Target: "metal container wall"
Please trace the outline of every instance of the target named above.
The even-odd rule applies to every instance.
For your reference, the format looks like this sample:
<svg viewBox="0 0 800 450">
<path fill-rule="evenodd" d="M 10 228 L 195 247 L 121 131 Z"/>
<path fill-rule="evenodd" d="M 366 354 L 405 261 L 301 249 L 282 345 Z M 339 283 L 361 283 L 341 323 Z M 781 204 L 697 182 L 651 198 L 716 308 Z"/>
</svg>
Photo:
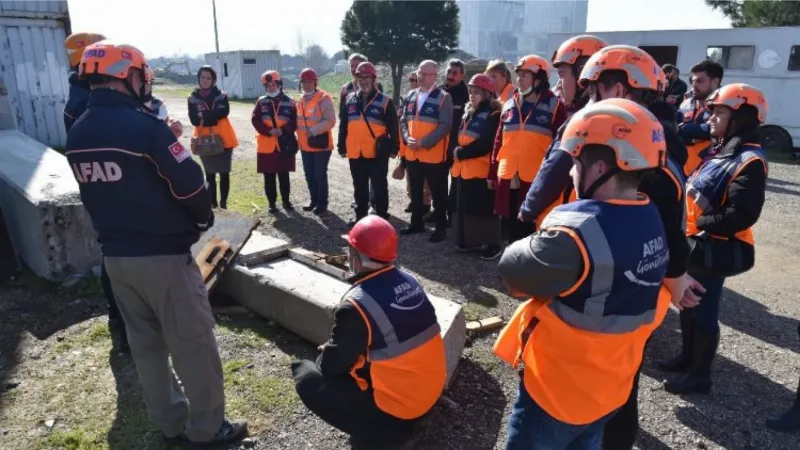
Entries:
<svg viewBox="0 0 800 450">
<path fill-rule="evenodd" d="M 69 69 L 63 43 L 69 31 L 69 17 L 66 1 L 0 1 L 0 75 L 7 90 L 13 113 L 20 131 L 49 146 L 63 147 L 67 141 L 63 123 L 63 110 L 68 94 L 68 77 Z"/>
</svg>

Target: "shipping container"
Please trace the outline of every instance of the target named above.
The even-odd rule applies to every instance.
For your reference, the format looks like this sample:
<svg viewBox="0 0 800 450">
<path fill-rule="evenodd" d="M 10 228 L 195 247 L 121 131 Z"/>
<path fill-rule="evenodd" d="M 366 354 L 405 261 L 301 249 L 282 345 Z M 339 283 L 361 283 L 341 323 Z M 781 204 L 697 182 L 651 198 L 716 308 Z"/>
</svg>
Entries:
<svg viewBox="0 0 800 450">
<path fill-rule="evenodd" d="M 279 50 L 238 50 L 240 51 L 219 52 L 219 61 L 216 53 L 209 53 L 205 55 L 205 61 L 216 69 L 218 77 L 217 85 L 226 92 L 231 98 L 248 99 L 255 99 L 264 94 L 264 89 L 261 84 L 260 77 L 266 70 L 281 70 L 281 56 Z"/>
<path fill-rule="evenodd" d="M 69 68 L 63 44 L 70 31 L 70 20 L 66 1 L 0 1 L 0 85 L 4 86 L 11 106 L 12 115 L 18 129 L 29 136 L 49 146 L 62 147 L 66 144 L 66 134 L 63 123 L 63 110 L 68 94 L 68 80 Z"/>
</svg>

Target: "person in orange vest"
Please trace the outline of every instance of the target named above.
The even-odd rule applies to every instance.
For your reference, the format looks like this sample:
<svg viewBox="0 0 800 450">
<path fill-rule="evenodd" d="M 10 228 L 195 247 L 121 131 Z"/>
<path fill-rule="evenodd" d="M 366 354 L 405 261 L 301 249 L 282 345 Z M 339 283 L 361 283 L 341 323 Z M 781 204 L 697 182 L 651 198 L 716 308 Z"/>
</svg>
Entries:
<svg viewBox="0 0 800 450">
<path fill-rule="evenodd" d="M 200 157 L 205 172 L 209 190 L 212 194 L 212 204 L 214 208 L 227 209 L 227 203 L 230 187 L 230 177 L 233 149 L 239 145 L 238 139 L 229 119 L 230 107 L 227 94 L 219 89 L 216 85 L 217 77 L 216 71 L 209 65 L 205 65 L 197 71 L 198 87 L 190 95 L 188 99 L 188 114 L 191 123 L 194 127 L 193 136 L 198 137 L 214 133 L 220 136 L 225 150 L 221 153 L 214 155 Z M 219 204 L 217 200 L 217 188 L 216 177 L 219 173 Z"/>
<path fill-rule="evenodd" d="M 489 62 L 484 73 L 493 79 L 495 86 L 495 94 L 499 102 L 503 105 L 511 98 L 515 91 L 510 70 L 504 61 L 500 60 L 494 60 Z"/>
<path fill-rule="evenodd" d="M 581 35 L 569 39 L 562 44 L 553 56 L 552 62 L 558 73 L 559 79 L 559 95 L 565 108 L 567 122 L 559 128 L 556 136 L 547 150 L 544 160 L 532 183 L 520 208 L 518 219 L 538 226 L 550 210 L 559 204 L 575 200 L 576 196 L 569 173 L 572 167 L 572 160 L 569 155 L 559 150 L 561 140 L 565 126 L 571 116 L 586 105 L 590 101 L 590 97 L 578 83 L 578 78 L 584 66 L 590 57 L 608 44 L 597 36 Z"/>
<path fill-rule="evenodd" d="M 412 190 L 412 214 L 409 226 L 401 230 L 401 234 L 408 235 L 425 232 L 423 197 L 423 187 L 426 180 L 429 184 L 432 196 L 435 219 L 435 230 L 428 240 L 433 243 L 444 241 L 446 237 L 446 215 L 448 195 L 447 186 L 448 171 L 447 158 L 448 139 L 451 131 L 453 116 L 453 104 L 450 95 L 436 85 L 439 69 L 439 64 L 431 60 L 421 62 L 418 69 L 419 88 L 408 94 L 400 124 L 402 139 L 406 146 L 405 157 Z"/>
<path fill-rule="evenodd" d="M 765 199 L 765 191 L 768 167 L 767 158 L 759 143 L 758 127 L 766 121 L 768 105 L 763 92 L 751 85 L 737 83 L 724 86 L 710 95 L 704 105 L 713 111 L 709 121 L 709 132 L 718 142 L 711 151 L 713 156 L 702 162 L 686 183 L 686 232 L 692 249 L 689 258 L 688 271 L 706 290 L 692 318 L 692 327 L 681 329 L 687 341 L 679 359 L 682 363 L 674 370 L 687 372 L 665 384 L 665 389 L 672 394 L 709 393 L 711 386 L 711 367 L 719 342 L 719 309 L 725 278 L 745 272 L 754 266 L 755 243 L 752 228 L 759 219 Z"/>
<path fill-rule="evenodd" d="M 575 158 L 572 174 L 579 200 L 555 208 L 545 220 L 540 231 L 508 246 L 499 263 L 500 275 L 516 297 L 527 297 L 498 338 L 492 351 L 515 368 L 522 362 L 520 389 L 508 423 L 508 450 L 565 449 L 599 449 L 604 425 L 627 400 L 642 359 L 644 344 L 663 320 L 670 306 L 670 294 L 662 285 L 669 257 L 659 212 L 647 196 L 637 192 L 642 176 L 665 165 L 666 145 L 662 124 L 646 108 L 630 100 L 619 98 L 599 101 L 577 112 L 566 127 L 560 148 Z"/>
<path fill-rule="evenodd" d="M 454 160 L 451 173 L 457 200 L 454 225 L 456 229 L 456 240 L 458 249 L 463 251 L 480 250 L 483 256 L 488 255 L 492 256 L 499 252 L 500 246 L 499 220 L 494 214 L 494 196 L 487 183 L 490 167 L 490 157 L 496 132 L 499 125 L 501 105 L 495 98 L 493 80 L 485 74 L 477 74 L 468 82 L 469 98 L 457 137 L 453 155 Z"/>
<path fill-rule="evenodd" d="M 356 218 L 348 224 L 352 226 L 368 214 L 370 201 L 369 186 L 373 187 L 376 214 L 384 218 L 388 218 L 389 197 L 388 192 L 388 169 L 389 159 L 396 157 L 399 150 L 399 139 L 397 125 L 397 113 L 390 97 L 375 89 L 377 74 L 375 67 L 369 61 L 360 64 L 355 73 L 359 83 L 359 90 L 348 95 L 340 114 L 340 122 L 337 149 L 341 157 L 348 157 L 354 189 L 354 198 L 356 202 Z"/>
<path fill-rule="evenodd" d="M 307 68 L 300 72 L 300 80 L 302 96 L 299 102 L 297 135 L 299 148 L 301 153 L 305 176 L 310 196 L 310 203 L 303 207 L 303 211 L 310 211 L 318 215 L 326 213 L 328 206 L 328 166 L 333 147 L 333 141 L 332 130 L 336 123 L 336 114 L 331 97 L 325 92 L 317 88 L 318 76 L 312 68 Z"/>
<path fill-rule="evenodd" d="M 412 212 L 410 178 L 405 175 L 406 168 L 405 166 L 406 162 L 404 158 L 405 154 L 405 145 L 401 138 L 399 156 L 401 157 L 399 163 L 401 167 L 403 175 L 406 181 L 406 192 L 409 202 L 404 212 L 408 213 Z M 431 203 L 431 195 L 429 186 L 427 181 L 425 181 L 423 189 L 423 195 L 424 213 L 427 214 L 430 209 Z M 409 90 L 407 93 L 418 88 L 418 74 L 416 70 L 409 75 L 408 82 Z M 405 97 L 401 97 L 398 109 L 398 119 L 402 118 L 402 116 L 405 106 Z"/>
<path fill-rule="evenodd" d="M 90 93 L 90 87 L 88 81 L 82 80 L 78 77 L 79 65 L 85 48 L 95 43 L 106 39 L 105 35 L 94 33 L 73 33 L 65 39 L 64 45 L 68 60 L 69 66 L 71 70 L 68 78 L 69 88 L 68 96 L 63 113 L 63 118 L 66 132 L 68 132 L 76 120 L 82 115 L 86 108 Z"/>
<path fill-rule="evenodd" d="M 266 94 L 258 99 L 251 116 L 251 122 L 257 133 L 257 172 L 263 174 L 265 194 L 268 200 L 270 213 L 277 213 L 277 201 L 276 176 L 280 187 L 280 194 L 283 208 L 290 216 L 294 211 L 294 207 L 290 200 L 290 180 L 289 173 L 295 171 L 296 159 L 296 142 L 291 142 L 297 127 L 297 108 L 295 102 L 283 92 L 283 84 L 280 74 L 273 70 L 267 70 L 261 77 L 262 84 L 266 90 Z M 282 147 L 280 136 L 287 136 Z"/>
<path fill-rule="evenodd" d="M 685 192 L 685 181 L 682 168 L 686 158 L 686 148 L 679 136 L 674 120 L 676 110 L 661 99 L 667 84 L 666 75 L 653 58 L 645 51 L 635 47 L 624 45 L 606 46 L 596 52 L 585 64 L 578 81 L 595 102 L 611 98 L 626 98 L 646 107 L 660 122 L 663 128 L 667 152 L 665 165 L 650 174 L 639 184 L 639 191 L 648 196 L 659 212 L 665 234 L 665 242 L 669 255 L 664 284 L 672 295 L 672 302 L 681 312 L 681 323 L 685 324 L 698 300 L 695 291 L 702 291 L 702 286 L 687 274 L 687 263 L 689 247 L 685 234 L 684 208 Z M 634 445 L 638 428 L 638 392 L 639 372 L 637 372 L 629 399 L 614 417 L 606 424 L 603 436 L 603 446 L 605 450 L 630 450 Z M 613 132 L 624 136 L 625 128 L 621 127 Z M 684 299 L 688 288 L 691 298 Z"/>
<path fill-rule="evenodd" d="M 558 131 L 566 119 L 566 111 L 558 97 L 550 90 L 548 61 L 538 55 L 529 55 L 520 59 L 515 67 L 518 89 L 504 105 L 500 125 L 497 132 L 492 157 L 492 166 L 489 176 L 491 187 L 495 189 L 495 213 L 503 218 L 504 231 L 508 241 L 512 242 L 531 234 L 534 230 L 533 224 L 518 219 L 519 209 L 537 173 L 547 151 Z"/>
<path fill-rule="evenodd" d="M 411 275 L 395 266 L 398 241 L 395 229 L 384 219 L 371 214 L 358 222 L 345 237 L 349 245 L 349 263 L 353 286 L 343 297 L 334 314 L 334 323 L 329 340 L 320 347 L 321 353 L 315 361 L 304 360 L 291 364 L 298 395 L 307 408 L 329 424 L 348 434 L 354 449 L 410 449 L 413 444 L 412 433 L 415 423 L 432 408 L 442 394 L 447 377 L 445 348 L 434 308 L 419 282 Z"/>
<path fill-rule="evenodd" d="M 684 170 L 685 176 L 690 176 L 703 160 L 709 156 L 709 151 L 713 145 L 708 122 L 711 112 L 706 103 L 706 99 L 721 86 L 724 70 L 719 63 L 709 60 L 705 60 L 693 66 L 690 71 L 691 77 L 691 87 L 690 96 L 680 104 L 679 113 L 683 116 L 683 121 L 679 126 L 681 136 L 686 144 L 689 154 Z"/>
</svg>

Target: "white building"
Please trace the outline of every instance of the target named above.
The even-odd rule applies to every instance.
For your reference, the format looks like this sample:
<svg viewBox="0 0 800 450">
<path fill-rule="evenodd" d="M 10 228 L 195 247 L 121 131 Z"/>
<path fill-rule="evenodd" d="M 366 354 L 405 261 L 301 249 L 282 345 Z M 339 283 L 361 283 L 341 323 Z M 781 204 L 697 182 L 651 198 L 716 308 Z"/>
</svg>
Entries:
<svg viewBox="0 0 800 450">
<path fill-rule="evenodd" d="M 238 50 L 240 51 L 219 52 L 219 62 L 216 53 L 205 53 L 205 62 L 215 68 L 218 76 L 217 85 L 233 98 L 250 99 L 257 98 L 264 94 L 264 90 L 260 80 L 261 75 L 268 70 L 281 70 L 281 56 L 279 50 Z"/>
<path fill-rule="evenodd" d="M 63 122 L 63 111 L 69 88 L 68 81 L 69 67 L 63 44 L 66 36 L 70 34 L 67 1 L 0 1 L 0 129 L 18 129 L 27 135 L 49 146 L 62 147 L 66 144 L 66 133 Z"/>
<path fill-rule="evenodd" d="M 459 48 L 480 58 L 487 59 L 501 58 L 507 61 L 516 61 L 519 57 L 529 54 L 537 54 L 549 59 L 551 55 L 547 55 L 547 34 L 559 32 L 585 33 L 588 10 L 588 0 L 532 1 L 508 0 L 488 0 L 484 1 L 460 0 L 458 4 L 460 12 Z"/>
</svg>

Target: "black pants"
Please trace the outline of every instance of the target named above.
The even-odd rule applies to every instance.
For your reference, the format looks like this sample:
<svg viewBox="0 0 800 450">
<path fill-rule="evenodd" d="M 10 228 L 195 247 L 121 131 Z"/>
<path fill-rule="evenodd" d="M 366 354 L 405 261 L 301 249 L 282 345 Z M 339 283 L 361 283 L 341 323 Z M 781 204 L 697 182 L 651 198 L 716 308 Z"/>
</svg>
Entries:
<svg viewBox="0 0 800 450">
<path fill-rule="evenodd" d="M 410 227 L 424 227 L 424 220 L 425 208 L 423 204 L 423 190 L 426 179 L 430 188 L 435 218 L 435 226 L 437 230 L 444 230 L 446 226 L 446 216 L 448 197 L 448 168 L 446 163 L 435 164 L 423 163 L 416 161 L 410 161 L 407 165 L 407 175 L 410 181 L 412 213 Z"/>
<path fill-rule="evenodd" d="M 270 207 L 274 207 L 277 201 L 276 180 L 276 174 L 280 186 L 280 194 L 283 205 L 290 205 L 290 180 L 288 172 L 276 173 L 264 173 L 264 188 Z"/>
<path fill-rule="evenodd" d="M 457 209 L 459 192 L 458 191 L 458 177 L 451 177 L 447 204 L 447 216 L 451 218 L 455 216 L 455 213 Z"/>
<path fill-rule="evenodd" d="M 354 193 L 354 199 L 356 203 L 356 219 L 364 218 L 368 213 L 371 202 L 372 203 L 378 215 L 385 216 L 388 214 L 389 199 L 388 192 L 388 158 L 357 158 L 355 159 L 349 159 L 350 169 L 353 181 Z M 369 198 L 371 189 L 373 198 Z"/>
<path fill-rule="evenodd" d="M 220 181 L 219 187 L 220 199 L 219 204 L 217 201 L 217 193 L 216 174 L 212 173 L 206 175 L 206 180 L 208 184 L 208 189 L 211 194 L 212 201 L 212 205 L 216 207 L 221 205 L 223 208 L 227 208 L 227 201 L 229 193 L 230 181 L 229 173 L 219 173 Z"/>
<path fill-rule="evenodd" d="M 534 233 L 535 229 L 535 225 L 531 223 L 519 221 L 517 217 L 519 213 L 519 195 L 524 196 L 528 193 L 520 189 L 512 189 L 509 194 L 510 210 L 509 217 L 503 218 L 503 226 L 506 239 L 511 243 L 524 238 Z"/>
<path fill-rule="evenodd" d="M 108 314 L 110 320 L 122 322 L 122 318 L 112 290 L 110 279 L 107 273 L 104 261 L 101 264 L 101 271 L 100 278 L 103 291 L 108 303 Z"/>
<path fill-rule="evenodd" d="M 336 378 L 324 378 L 314 361 L 304 360 L 292 364 L 292 371 L 298 396 L 307 408 L 330 425 L 350 435 L 353 443 L 367 448 L 382 449 L 404 443 L 411 435 L 416 420 L 403 420 L 390 415 L 380 410 L 375 403 L 372 390 L 361 391 L 354 380 L 346 374 Z"/>
<path fill-rule="evenodd" d="M 641 364 L 634 378 L 633 386 L 629 397 L 627 401 L 609 421 L 605 424 L 603 434 L 603 450 L 631 450 L 635 443 L 639 428 L 638 403 L 638 390 L 641 371 Z"/>
</svg>

